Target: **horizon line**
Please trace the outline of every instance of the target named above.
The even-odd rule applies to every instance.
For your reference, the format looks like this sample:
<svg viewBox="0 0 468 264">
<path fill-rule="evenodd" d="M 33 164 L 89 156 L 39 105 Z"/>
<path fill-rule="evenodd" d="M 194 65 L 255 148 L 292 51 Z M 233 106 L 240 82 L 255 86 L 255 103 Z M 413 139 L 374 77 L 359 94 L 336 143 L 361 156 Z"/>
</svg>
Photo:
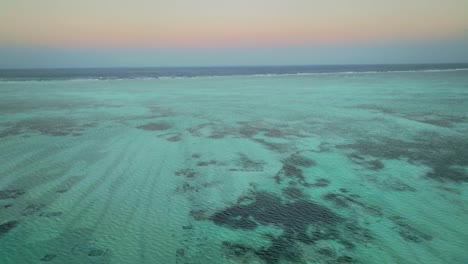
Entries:
<svg viewBox="0 0 468 264">
<path fill-rule="evenodd" d="M 151 69 L 149 68 L 158 69 L 165 69 L 188 68 L 230 68 L 234 67 L 239 68 L 245 68 L 268 67 L 308 67 L 331 66 L 387 66 L 418 65 L 468 65 L 468 62 L 425 62 L 421 63 L 368 63 L 346 64 L 280 64 L 260 65 L 262 64 L 254 65 L 224 65 L 198 66 L 194 65 L 190 66 L 189 65 L 173 66 L 131 66 L 127 67 L 123 66 L 101 67 L 100 66 L 78 67 L 43 67 L 29 68 L 25 67 L 15 68 L 6 68 L 0 67 L 0 70 L 62 70 L 85 69 Z"/>
</svg>

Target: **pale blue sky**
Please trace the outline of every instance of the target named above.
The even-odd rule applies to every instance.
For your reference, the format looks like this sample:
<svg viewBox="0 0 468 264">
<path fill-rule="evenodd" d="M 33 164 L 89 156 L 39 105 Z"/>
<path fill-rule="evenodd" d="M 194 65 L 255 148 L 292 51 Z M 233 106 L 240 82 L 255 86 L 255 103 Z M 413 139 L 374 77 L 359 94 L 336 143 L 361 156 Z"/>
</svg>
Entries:
<svg viewBox="0 0 468 264">
<path fill-rule="evenodd" d="M 403 1 L 373 0 L 337 0 L 321 1 L 299 0 L 198 0 L 136 0 L 132 1 L 122 0 L 79 1 L 65 0 L 2 0 L 0 4 L 0 68 L 73 67 L 119 67 L 174 66 L 255 65 L 352 64 L 464 62 L 468 62 L 468 0 L 413 0 Z"/>
<path fill-rule="evenodd" d="M 234 65 L 302 65 L 325 64 L 368 64 L 429 63 L 468 62 L 468 38 L 461 38 L 452 40 L 425 42 L 402 43 L 398 42 L 374 44 L 342 44 L 295 47 L 247 48 L 175 49 L 128 49 L 83 48 L 79 49 L 26 47 L 16 47 L 0 48 L 0 68 L 32 68 L 89 67 L 135 67 L 158 66 L 203 66 Z"/>
</svg>

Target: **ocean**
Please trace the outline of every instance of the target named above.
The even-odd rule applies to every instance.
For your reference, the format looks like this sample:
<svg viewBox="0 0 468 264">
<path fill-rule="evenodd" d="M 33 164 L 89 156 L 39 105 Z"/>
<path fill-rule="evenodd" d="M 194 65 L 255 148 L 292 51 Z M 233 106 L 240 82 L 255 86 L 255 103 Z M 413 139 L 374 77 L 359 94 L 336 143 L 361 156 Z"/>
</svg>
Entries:
<svg viewBox="0 0 468 264">
<path fill-rule="evenodd" d="M 269 264 L 292 263 L 468 263 L 468 64 L 366 65 L 253 67 L 152 68 L 0 70 L 0 264 L 42 263 L 260 263 Z"/>
</svg>

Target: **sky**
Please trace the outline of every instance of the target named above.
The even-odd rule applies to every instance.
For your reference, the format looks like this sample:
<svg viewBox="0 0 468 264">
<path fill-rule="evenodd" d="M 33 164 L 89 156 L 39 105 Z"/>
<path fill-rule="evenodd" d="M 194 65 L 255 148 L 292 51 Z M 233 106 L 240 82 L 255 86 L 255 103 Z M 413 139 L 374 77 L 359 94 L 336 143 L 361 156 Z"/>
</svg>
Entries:
<svg viewBox="0 0 468 264">
<path fill-rule="evenodd" d="M 356 64 L 468 62 L 468 0 L 353 0 L 329 0 L 325 1 L 307 0 L 145 0 L 40 0 L 0 0 L 0 68 L 115 67 L 249 65 Z"/>
</svg>

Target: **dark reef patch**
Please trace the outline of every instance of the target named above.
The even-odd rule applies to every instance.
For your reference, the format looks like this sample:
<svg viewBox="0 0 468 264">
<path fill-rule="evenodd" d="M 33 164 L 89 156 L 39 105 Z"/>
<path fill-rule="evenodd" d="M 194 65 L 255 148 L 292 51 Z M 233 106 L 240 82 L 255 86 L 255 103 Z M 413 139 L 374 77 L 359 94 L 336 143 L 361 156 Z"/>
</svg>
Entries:
<svg viewBox="0 0 468 264">
<path fill-rule="evenodd" d="M 350 107 L 348 108 L 354 108 L 370 110 L 378 111 L 379 112 L 388 114 L 392 114 L 396 112 L 395 110 L 385 107 L 374 105 L 370 105 L 364 104 L 362 105 L 358 105 Z"/>
<path fill-rule="evenodd" d="M 363 209 L 368 214 L 375 217 L 379 217 L 383 216 L 383 213 L 380 207 L 376 206 L 377 205 L 366 204 Z"/>
<path fill-rule="evenodd" d="M 393 177 L 388 177 L 382 181 L 383 187 L 388 190 L 402 192 L 407 191 L 411 192 L 415 192 L 417 190 L 401 180 L 397 178 Z"/>
<path fill-rule="evenodd" d="M 242 169 L 239 170 L 246 171 L 263 171 L 265 163 L 266 162 L 260 161 L 256 161 L 249 158 L 244 154 L 240 153 L 238 153 L 239 158 L 235 161 L 235 164 Z M 239 169 L 230 169 L 233 171 Z"/>
<path fill-rule="evenodd" d="M 454 194 L 459 195 L 463 194 L 462 193 L 459 189 L 453 188 L 446 186 L 439 186 L 435 187 L 437 188 L 444 191 Z"/>
<path fill-rule="evenodd" d="M 191 184 L 187 182 L 184 183 L 176 188 L 176 192 L 181 192 L 185 193 L 192 192 L 198 192 L 204 189 L 213 187 L 220 183 L 218 182 L 220 181 L 214 181 L 210 182 L 206 182 L 201 184 Z"/>
<path fill-rule="evenodd" d="M 197 163 L 197 166 L 202 167 L 211 165 L 215 165 L 219 163 L 215 160 L 211 160 L 209 161 L 201 161 Z"/>
<path fill-rule="evenodd" d="M 211 216 L 211 220 L 218 225 L 226 225 L 235 228 L 239 226 L 236 222 L 242 219 L 254 220 L 263 225 L 272 224 L 284 228 L 286 232 L 299 233 L 305 233 L 308 225 L 335 225 L 343 219 L 327 208 L 317 204 L 307 201 L 297 201 L 290 203 L 283 203 L 280 198 L 272 194 L 264 192 L 257 192 L 252 203 L 245 205 L 235 205 L 218 212 Z"/>
<path fill-rule="evenodd" d="M 314 150 L 314 152 L 320 153 L 324 153 L 330 151 L 330 147 L 329 143 L 322 143 L 324 142 L 320 143 L 320 145 L 319 145 L 317 150 Z"/>
<path fill-rule="evenodd" d="M 257 248 L 239 243 L 223 242 L 223 250 L 227 256 L 248 262 L 249 259 L 257 258 L 268 264 L 274 264 L 282 262 L 304 263 L 304 253 L 299 243 L 312 245 L 321 240 L 335 240 L 348 250 L 352 250 L 356 246 L 344 237 L 353 237 L 360 242 L 367 242 L 373 238 L 367 229 L 360 228 L 357 224 L 351 223 L 331 210 L 309 200 L 303 199 L 300 190 L 290 187 L 282 191 L 291 193 L 293 196 L 302 198 L 289 201 L 285 201 L 272 193 L 252 191 L 239 198 L 236 204 L 216 212 L 209 217 L 214 224 L 232 229 L 253 230 L 260 226 L 272 225 L 284 231 L 278 236 L 267 234 L 263 236 L 271 242 L 268 246 Z M 342 257 L 337 257 L 335 252 L 328 252 L 335 264 Z"/>
<path fill-rule="evenodd" d="M 227 136 L 246 138 L 251 139 L 260 143 L 271 150 L 284 152 L 284 146 L 275 145 L 279 143 L 272 143 L 259 138 L 254 138 L 255 136 L 260 135 L 269 138 L 278 138 L 285 139 L 291 136 L 299 137 L 303 137 L 305 136 L 297 132 L 298 128 L 292 128 L 287 125 L 283 125 L 273 124 L 260 120 L 237 122 L 237 126 L 227 126 L 223 123 L 217 120 L 213 120 L 206 123 L 202 123 L 187 129 L 188 132 L 193 136 L 217 139 L 225 138 Z"/>
<path fill-rule="evenodd" d="M 212 130 L 210 136 L 209 134 L 208 138 L 217 139 L 221 139 L 227 136 L 232 135 L 232 133 L 227 130 L 219 129 L 214 129 L 216 130 Z"/>
<path fill-rule="evenodd" d="M 55 212 L 46 212 L 39 214 L 39 216 L 44 217 L 51 218 L 55 217 L 60 216 L 64 213 L 63 212 L 57 211 Z"/>
<path fill-rule="evenodd" d="M 392 159 L 398 159 L 405 158 L 415 164 L 423 164 L 433 169 L 425 175 L 426 177 L 440 181 L 468 182 L 468 173 L 461 168 L 468 166 L 468 141 L 466 136 L 444 136 L 434 133 L 421 133 L 419 136 L 414 138 L 414 141 L 406 141 L 389 138 L 378 138 L 367 140 L 358 140 L 352 144 L 340 145 L 339 148 L 352 149 L 357 154 L 363 156 L 371 156 L 375 158 Z"/>
<path fill-rule="evenodd" d="M 347 155 L 349 159 L 355 163 L 359 164 L 369 170 L 379 170 L 384 169 L 384 165 L 381 161 L 376 159 L 372 160 L 369 160 L 362 156 L 355 153 L 350 153 L 352 154 Z"/>
<path fill-rule="evenodd" d="M 60 193 L 66 193 L 69 189 L 65 187 L 62 187 L 55 190 L 57 191 L 55 192 Z"/>
<path fill-rule="evenodd" d="M 270 137 L 279 138 L 283 138 L 285 137 L 285 133 L 281 130 L 277 129 L 271 129 L 267 130 L 264 134 L 265 136 Z"/>
<path fill-rule="evenodd" d="M 409 119 L 420 122 L 436 126 L 442 127 L 451 128 L 455 126 L 455 124 L 466 122 L 468 119 L 467 117 L 457 116 L 443 115 L 440 114 L 436 115 L 427 115 L 411 117 L 406 117 Z"/>
<path fill-rule="evenodd" d="M 302 190 L 298 188 L 294 187 L 285 187 L 287 188 L 283 188 L 282 191 L 283 196 L 289 199 L 305 199 L 309 198 L 309 195 L 304 194 Z"/>
<path fill-rule="evenodd" d="M 373 110 L 386 114 L 394 115 L 403 118 L 410 120 L 442 127 L 453 127 L 455 123 L 460 123 L 465 122 L 468 118 L 464 116 L 457 116 L 442 114 L 434 114 L 433 112 L 427 113 L 407 113 L 401 112 L 401 109 L 392 109 L 388 107 L 377 106 L 373 105 L 359 105 L 351 108 L 355 108 Z"/>
<path fill-rule="evenodd" d="M 158 137 L 163 138 L 167 141 L 170 142 L 177 142 L 181 140 L 182 140 L 182 135 L 179 133 L 168 133 L 166 134 L 158 135 Z"/>
<path fill-rule="evenodd" d="M 323 187 L 329 184 L 328 180 L 324 179 L 319 179 L 316 184 L 312 184 L 307 182 L 305 177 L 301 168 L 306 168 L 311 167 L 316 165 L 315 161 L 295 153 L 291 155 L 287 158 L 282 161 L 283 165 L 282 167 L 274 177 L 276 183 L 280 184 L 284 178 L 290 179 L 290 184 L 298 183 L 306 187 Z"/>
<path fill-rule="evenodd" d="M 298 153 L 294 153 L 284 160 L 283 163 L 289 164 L 295 166 L 307 167 L 311 167 L 316 165 L 316 163 L 314 160 L 307 158 L 303 156 Z"/>
<path fill-rule="evenodd" d="M 176 177 L 177 176 L 183 176 L 187 178 L 192 178 L 196 176 L 197 176 L 197 172 L 195 170 L 191 169 L 182 169 L 175 172 Z"/>
<path fill-rule="evenodd" d="M 69 118 L 32 118 L 23 120 L 10 124 L 10 127 L 0 132 L 0 138 L 9 136 L 14 135 L 18 135 L 30 133 L 38 133 L 44 135 L 54 136 L 81 135 L 83 131 L 91 127 L 95 126 L 95 123 L 90 123 L 80 124 L 74 120 Z"/>
<path fill-rule="evenodd" d="M 95 248 L 91 249 L 90 250 L 88 253 L 88 256 L 92 257 L 96 257 L 105 255 L 108 251 L 109 250 L 103 250 Z"/>
<path fill-rule="evenodd" d="M 345 263 L 359 263 L 355 259 L 349 256 L 342 256 L 338 258 L 337 257 L 336 263 L 340 264 Z"/>
<path fill-rule="evenodd" d="M 369 175 L 366 174 L 361 176 L 364 181 L 370 183 L 375 184 L 377 188 L 387 191 L 404 192 L 414 192 L 417 190 L 416 189 L 406 183 L 401 179 L 393 176 L 389 174 Z"/>
<path fill-rule="evenodd" d="M 283 135 L 283 134 L 280 130 L 272 128 L 271 125 L 266 122 L 262 120 L 255 120 L 251 121 L 244 121 L 238 122 L 239 128 L 238 126 L 237 133 L 242 137 L 247 138 L 251 138 L 262 132 L 266 134 L 271 133 L 270 135 L 272 136 L 279 135 Z"/>
<path fill-rule="evenodd" d="M 166 117 L 175 116 L 175 113 L 171 110 L 169 108 L 158 106 L 148 106 L 149 111 L 152 113 L 151 118 L 157 118 Z"/>
<path fill-rule="evenodd" d="M 284 143 L 275 143 L 269 142 L 263 139 L 257 139 L 257 138 L 252 140 L 259 143 L 266 147 L 268 149 L 279 153 L 283 153 L 288 151 L 290 147 L 288 144 Z"/>
<path fill-rule="evenodd" d="M 44 262 L 48 262 L 53 260 L 58 256 L 54 254 L 47 254 L 45 255 L 44 256 L 44 257 L 40 259 L 40 260 Z"/>
<path fill-rule="evenodd" d="M 349 207 L 349 203 L 354 201 L 350 198 L 340 194 L 329 193 L 325 195 L 323 197 L 325 200 L 333 202 L 336 206 L 341 207 Z"/>
<path fill-rule="evenodd" d="M 0 237 L 13 229 L 19 224 L 19 221 L 15 220 L 11 220 L 11 221 L 6 222 L 0 225 Z"/>
<path fill-rule="evenodd" d="M 401 109 L 391 109 L 391 108 L 372 105 L 359 105 L 351 108 L 367 109 L 380 112 L 380 113 L 392 115 L 407 119 L 413 121 L 419 122 L 436 126 L 450 128 L 459 123 L 467 122 L 468 117 L 464 116 L 458 116 L 442 114 L 436 114 L 432 112 L 426 113 L 407 113 L 401 112 Z"/>
<path fill-rule="evenodd" d="M 254 120 L 252 121 L 248 121 L 238 122 L 239 126 L 236 131 L 239 136 L 246 138 L 252 138 L 257 135 L 261 134 L 266 137 L 273 138 L 287 138 L 291 136 L 299 137 L 303 137 L 305 136 L 298 132 L 299 129 L 291 127 L 287 124 L 275 124 L 260 120 Z"/>
<path fill-rule="evenodd" d="M 28 216 L 33 215 L 39 213 L 42 209 L 46 207 L 46 205 L 44 204 L 30 204 L 23 210 L 22 215 L 24 216 Z"/>
<path fill-rule="evenodd" d="M 0 190 L 0 200 L 12 199 L 16 199 L 21 196 L 25 194 L 25 191 L 20 189 L 11 189 L 9 190 Z"/>
<path fill-rule="evenodd" d="M 320 255 L 326 258 L 335 257 L 336 255 L 336 251 L 332 248 L 319 248 L 319 249 L 315 251 Z"/>
<path fill-rule="evenodd" d="M 405 218 L 398 216 L 389 217 L 389 219 L 395 224 L 396 224 L 395 228 L 394 228 L 403 239 L 409 242 L 420 243 L 424 241 L 427 241 L 432 240 L 432 236 L 421 231 L 407 223 L 407 221 Z"/>
<path fill-rule="evenodd" d="M 82 180 L 84 176 L 82 175 L 80 176 L 73 176 L 68 178 L 56 187 L 55 192 L 60 193 L 66 193 Z"/>
<path fill-rule="evenodd" d="M 196 126 L 188 128 L 187 131 L 193 136 L 195 136 L 200 137 L 204 135 L 200 131 L 205 128 L 210 126 L 212 124 L 210 123 L 203 123 Z"/>
<path fill-rule="evenodd" d="M 222 243 L 222 249 L 225 255 L 231 258 L 238 259 L 245 259 L 250 257 L 250 258 L 255 256 L 255 249 L 245 245 L 237 243 L 233 243 L 225 241 L 223 242 Z"/>
<path fill-rule="evenodd" d="M 290 262 L 301 262 L 303 253 L 302 251 L 294 240 L 288 237 L 281 236 L 271 240 L 271 244 L 268 248 L 263 248 L 255 252 L 257 256 L 264 260 L 265 262 L 270 263 L 278 263 L 280 259 Z"/>
<path fill-rule="evenodd" d="M 179 192 L 199 192 L 201 188 L 197 186 L 194 186 L 188 183 L 184 183 L 184 184 L 176 188 L 176 191 Z"/>
<path fill-rule="evenodd" d="M 345 193 L 328 193 L 323 196 L 323 199 L 334 203 L 336 206 L 341 207 L 348 207 L 352 204 L 358 205 L 365 208 L 366 206 L 365 204 L 357 200 L 360 196 L 355 194 Z"/>
<path fill-rule="evenodd" d="M 36 259 L 30 259 L 30 263 L 37 263 L 42 257 L 42 261 L 49 261 L 53 263 L 110 263 L 110 256 L 111 250 L 100 247 L 110 241 L 105 240 L 101 240 L 92 235 L 96 232 L 92 229 L 82 228 L 75 229 L 71 228 L 57 234 L 51 235 L 49 239 L 44 239 L 37 243 L 34 243 L 34 254 Z M 109 235 L 109 239 L 114 236 Z M 45 230 L 37 230 L 43 232 Z"/>
<path fill-rule="evenodd" d="M 368 242 L 374 239 L 374 238 L 368 229 L 362 228 L 357 225 L 358 224 L 352 223 L 346 223 L 345 225 L 344 232 L 346 235 L 346 237 L 351 237 L 355 240 L 357 241 Z"/>
<path fill-rule="evenodd" d="M 170 129 L 172 126 L 169 122 L 161 121 L 163 122 L 150 123 L 143 125 L 137 126 L 138 129 L 141 129 L 151 131 L 161 131 Z"/>
<path fill-rule="evenodd" d="M 208 211 L 201 209 L 197 209 L 199 210 L 192 210 L 191 209 L 190 214 L 195 220 L 200 221 L 208 220 L 210 217 L 210 215 Z"/>
<path fill-rule="evenodd" d="M 349 208 L 355 205 L 362 209 L 366 213 L 372 216 L 377 217 L 381 217 L 383 214 L 380 208 L 374 205 L 364 203 L 356 199 L 360 198 L 360 196 L 355 194 L 350 193 L 345 188 L 346 192 L 336 193 L 331 193 L 325 194 L 322 198 L 327 201 L 332 202 L 335 206 L 343 208 Z M 340 189 L 341 190 L 344 188 Z"/>
<path fill-rule="evenodd" d="M 200 137 L 204 137 L 214 139 L 221 139 L 227 136 L 231 136 L 236 135 L 236 131 L 230 127 L 226 127 L 222 124 L 212 121 L 214 122 L 203 123 L 193 127 L 188 128 L 187 131 L 193 136 Z"/>
<path fill-rule="evenodd" d="M 259 131 L 253 127 L 248 126 L 244 126 L 239 129 L 239 133 L 242 137 L 246 138 L 250 138 L 254 136 L 259 133 Z"/>
<path fill-rule="evenodd" d="M 353 250 L 355 247 L 355 245 L 351 242 L 347 240 L 342 239 L 342 240 L 339 241 L 339 243 L 343 245 L 346 249 L 351 250 Z"/>
<path fill-rule="evenodd" d="M 193 229 L 193 225 L 186 225 L 181 228 L 184 230 L 189 230 Z"/>
<path fill-rule="evenodd" d="M 322 178 L 318 178 L 320 179 L 317 179 L 315 183 L 309 184 L 308 183 L 308 187 L 325 187 L 329 186 L 330 182 L 328 179 Z"/>
<path fill-rule="evenodd" d="M 185 255 L 185 249 L 181 248 L 180 248 L 176 250 L 176 256 L 179 257 L 184 257 Z"/>
<path fill-rule="evenodd" d="M 182 139 L 180 135 L 176 135 L 174 136 L 168 137 L 166 140 L 170 142 L 177 142 L 181 140 Z"/>
<path fill-rule="evenodd" d="M 297 243 L 300 242 L 308 244 L 313 244 L 316 240 L 336 238 L 337 234 L 335 229 L 339 223 L 343 223 L 344 219 L 327 208 L 312 202 L 301 199 L 293 202 L 284 202 L 278 197 L 270 193 L 264 192 L 255 192 L 242 199 L 240 197 L 238 204 L 232 206 L 217 212 L 212 215 L 210 219 L 214 224 L 227 227 L 234 229 L 253 230 L 259 225 L 273 225 L 283 229 L 283 233 L 278 237 L 269 237 L 271 243 L 268 247 L 257 249 L 253 249 L 243 245 L 226 243 L 223 245 L 230 248 L 235 255 L 253 254 L 267 263 L 277 263 L 281 260 L 292 261 L 301 261 L 303 253 Z M 291 192 L 296 193 L 295 189 Z"/>
<path fill-rule="evenodd" d="M 373 160 L 369 161 L 366 161 L 368 162 L 364 163 L 367 168 L 373 170 L 380 170 L 384 168 L 384 164 L 379 160 Z"/>
<path fill-rule="evenodd" d="M 301 184 L 302 185 L 308 185 L 308 184 L 305 180 L 302 170 L 292 165 L 288 164 L 283 164 L 282 168 L 280 169 L 274 177 L 276 183 L 279 184 L 281 183 L 284 177 L 291 178 L 292 178 L 293 182 L 297 182 Z"/>
</svg>

